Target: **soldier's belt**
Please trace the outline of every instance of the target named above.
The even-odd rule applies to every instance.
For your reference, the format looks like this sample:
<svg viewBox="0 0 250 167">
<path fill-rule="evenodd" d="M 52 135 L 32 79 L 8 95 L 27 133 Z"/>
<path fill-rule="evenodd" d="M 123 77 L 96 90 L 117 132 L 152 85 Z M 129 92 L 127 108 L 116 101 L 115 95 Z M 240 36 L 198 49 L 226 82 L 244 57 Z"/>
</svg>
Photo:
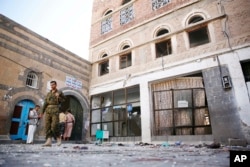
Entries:
<svg viewBox="0 0 250 167">
<path fill-rule="evenodd" d="M 51 108 L 56 107 L 58 107 L 58 105 L 48 105 L 47 107 Z"/>
</svg>

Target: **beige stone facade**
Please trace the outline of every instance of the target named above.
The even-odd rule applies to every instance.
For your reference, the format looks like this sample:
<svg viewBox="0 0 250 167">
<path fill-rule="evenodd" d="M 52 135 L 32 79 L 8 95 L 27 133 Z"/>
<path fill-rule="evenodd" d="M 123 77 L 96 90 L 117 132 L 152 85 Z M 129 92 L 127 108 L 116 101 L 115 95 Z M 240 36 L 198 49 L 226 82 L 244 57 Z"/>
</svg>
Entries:
<svg viewBox="0 0 250 167">
<path fill-rule="evenodd" d="M 109 139 L 109 141 L 128 142 L 160 142 L 165 141 L 174 142 L 178 141 L 189 142 L 210 142 L 214 140 L 224 143 L 234 139 L 250 142 L 250 99 L 250 39 L 249 12 L 250 2 L 246 0 L 231 1 L 217 0 L 112 0 L 94 0 L 93 5 L 89 57 L 89 62 L 83 59 L 9 19 L 0 15 L 0 110 L 0 139 L 24 140 L 27 132 L 27 112 L 35 104 L 43 105 L 43 99 L 49 89 L 48 82 L 56 79 L 59 88 L 67 97 L 67 102 L 61 107 L 72 109 L 77 121 L 71 140 L 86 140 L 86 136 L 90 135 L 93 140 L 100 139 Z M 35 139 L 44 139 L 44 125 L 42 120 Z"/>
<path fill-rule="evenodd" d="M 126 141 L 140 140 L 146 142 L 170 140 L 198 141 L 205 140 L 210 141 L 215 140 L 226 143 L 230 138 L 250 139 L 250 114 L 249 109 L 250 105 L 247 85 L 249 81 L 248 74 L 241 69 L 249 69 L 250 54 L 250 39 L 249 12 L 250 2 L 245 0 L 234 1 L 212 0 L 163 0 L 159 1 L 151 0 L 144 1 L 134 0 L 127 1 L 123 0 L 94 0 L 93 7 L 90 46 L 90 60 L 92 64 L 92 71 L 90 84 L 91 108 L 91 136 L 94 137 L 96 129 L 106 127 L 111 134 L 111 140 Z M 125 91 L 124 97 L 129 88 L 134 86 L 139 86 L 139 99 L 135 105 L 140 111 L 140 125 L 141 133 L 131 132 L 128 123 L 133 122 L 128 115 L 121 123 L 117 123 L 116 117 L 117 107 L 125 111 L 124 106 L 128 105 L 129 98 L 125 97 L 125 101 L 119 103 L 120 98 L 115 95 L 117 91 Z M 205 97 L 202 107 L 203 117 L 209 119 L 209 123 L 196 123 L 201 121 L 196 113 L 199 107 L 194 101 L 197 97 L 193 95 L 193 100 L 188 99 L 188 93 L 180 93 L 180 97 L 173 97 L 174 104 L 168 109 L 168 103 L 171 98 L 166 91 L 184 89 L 188 91 L 194 91 L 194 88 L 202 88 L 204 95 L 200 94 L 199 97 Z M 96 112 L 108 106 L 104 99 L 109 93 L 112 100 L 109 111 L 113 113 L 114 117 L 108 121 L 101 119 L 106 115 L 100 112 L 100 120 L 94 119 Z M 193 116 L 184 113 L 177 115 L 176 110 L 182 112 L 181 101 L 186 111 L 192 110 Z M 116 127 L 125 125 L 124 129 L 128 133 L 122 134 L 121 129 Z M 164 100 L 166 104 L 160 107 L 155 105 Z M 169 116 L 175 121 L 170 123 L 166 121 Z M 162 91 L 161 95 L 158 99 L 157 91 Z M 200 82 L 202 86 L 195 83 Z M 180 81 L 183 78 L 185 82 Z M 204 133 L 199 134 L 202 130 Z"/>
<path fill-rule="evenodd" d="M 20 139 L 25 140 L 25 134 L 27 134 L 27 115 L 30 109 L 36 104 L 38 104 L 42 106 L 44 98 L 50 88 L 49 83 L 52 80 L 57 81 L 58 89 L 62 91 L 67 98 L 67 102 L 64 104 L 63 109 L 71 108 L 77 119 L 75 130 L 72 135 L 72 139 L 81 140 L 82 138 L 83 124 L 88 120 L 89 106 L 88 90 L 89 86 L 91 69 L 91 65 L 88 61 L 83 59 L 78 56 L 37 34 L 17 23 L 2 15 L 0 15 L 0 98 L 0 137 L 6 139 Z M 36 139 L 43 139 L 44 135 L 44 124 L 42 119 L 36 135 Z"/>
</svg>

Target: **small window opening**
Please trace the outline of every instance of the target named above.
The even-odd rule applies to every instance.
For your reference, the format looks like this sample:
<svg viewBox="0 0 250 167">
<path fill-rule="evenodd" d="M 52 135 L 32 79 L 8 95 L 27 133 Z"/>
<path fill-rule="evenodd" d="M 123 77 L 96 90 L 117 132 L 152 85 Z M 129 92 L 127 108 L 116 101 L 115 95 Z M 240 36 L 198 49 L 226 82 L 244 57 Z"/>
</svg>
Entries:
<svg viewBox="0 0 250 167">
<path fill-rule="evenodd" d="M 103 58 L 109 56 L 105 53 L 102 57 Z"/>
<path fill-rule="evenodd" d="M 129 3 L 131 0 L 123 0 L 122 5 Z"/>
<path fill-rule="evenodd" d="M 129 45 L 125 45 L 122 49 L 124 50 L 128 48 L 130 48 L 130 46 Z"/>
<path fill-rule="evenodd" d="M 209 43 L 209 40 L 207 27 L 204 27 L 190 32 L 188 33 L 189 37 L 190 48 L 191 47 L 193 47 L 208 43 Z"/>
<path fill-rule="evenodd" d="M 171 54 L 172 54 L 171 39 L 167 39 L 167 40 L 162 41 L 155 44 L 156 51 L 156 55 L 157 59 L 159 57 L 165 56 Z M 169 33 L 169 30 L 167 29 L 162 29 L 158 31 L 156 35 L 157 37 L 165 34 Z"/>
<path fill-rule="evenodd" d="M 31 72 L 29 73 L 28 73 L 26 81 L 26 86 L 28 86 L 33 88 L 37 88 L 38 78 L 39 77 L 35 74 L 37 73 Z"/>
<path fill-rule="evenodd" d="M 99 67 L 100 71 L 99 72 L 100 76 L 104 75 L 109 73 L 109 61 L 106 61 L 101 63 L 100 62 Z"/>
<path fill-rule="evenodd" d="M 131 58 L 132 56 L 130 55 L 132 55 L 130 51 L 129 53 L 127 53 L 123 55 L 120 56 L 120 69 L 123 69 L 128 67 L 132 65 Z M 125 44 L 122 48 L 122 50 L 126 50 L 126 49 L 130 48 L 130 46 L 126 44 L 126 46 Z"/>
<path fill-rule="evenodd" d="M 189 20 L 188 24 L 193 24 L 203 20 L 205 19 L 199 16 L 195 16 L 193 17 Z"/>
<path fill-rule="evenodd" d="M 108 10 L 104 15 L 105 16 L 113 12 L 111 11 L 113 10 Z"/>
<path fill-rule="evenodd" d="M 131 53 L 130 53 L 120 56 L 120 69 L 123 69 L 128 67 L 132 65 L 131 58 Z"/>
<path fill-rule="evenodd" d="M 168 33 L 170 32 L 166 29 L 164 29 L 160 30 L 159 33 L 158 31 L 156 36 L 160 36 Z"/>
<path fill-rule="evenodd" d="M 160 57 L 172 54 L 171 41 L 170 39 L 167 40 L 162 42 L 156 43 L 155 48 L 156 46 L 156 56 L 157 58 Z"/>
</svg>

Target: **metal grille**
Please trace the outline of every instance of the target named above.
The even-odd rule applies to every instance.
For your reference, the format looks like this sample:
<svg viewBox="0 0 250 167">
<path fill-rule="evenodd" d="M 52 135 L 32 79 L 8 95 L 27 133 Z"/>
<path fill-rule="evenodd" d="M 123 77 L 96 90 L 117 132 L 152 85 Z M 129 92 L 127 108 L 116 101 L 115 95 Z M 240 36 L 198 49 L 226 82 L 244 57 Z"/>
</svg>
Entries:
<svg viewBox="0 0 250 167">
<path fill-rule="evenodd" d="M 101 34 L 104 34 L 111 31 L 112 29 L 112 18 L 110 17 L 108 18 L 107 19 L 102 21 L 101 26 Z"/>
<path fill-rule="evenodd" d="M 162 7 L 171 2 L 171 0 L 152 0 L 152 9 L 155 10 L 156 10 Z"/>
<path fill-rule="evenodd" d="M 133 5 L 131 5 L 125 8 L 120 11 L 120 24 L 123 25 L 128 23 L 134 19 L 134 14 Z"/>
</svg>

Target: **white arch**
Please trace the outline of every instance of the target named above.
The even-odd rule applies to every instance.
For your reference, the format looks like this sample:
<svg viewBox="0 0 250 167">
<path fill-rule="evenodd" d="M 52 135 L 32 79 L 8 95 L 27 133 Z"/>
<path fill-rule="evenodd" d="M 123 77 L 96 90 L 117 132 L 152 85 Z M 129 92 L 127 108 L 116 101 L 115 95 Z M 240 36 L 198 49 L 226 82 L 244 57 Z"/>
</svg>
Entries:
<svg viewBox="0 0 250 167">
<path fill-rule="evenodd" d="M 132 40 L 128 39 L 127 39 L 123 40 L 123 41 L 119 43 L 117 50 L 119 51 L 123 50 L 123 47 L 127 45 L 131 46 L 129 47 L 133 46 L 133 44 Z"/>
<path fill-rule="evenodd" d="M 183 28 L 188 26 L 189 25 L 188 23 L 190 19 L 194 16 L 199 16 L 203 18 L 205 19 L 203 20 L 205 20 L 211 17 L 208 13 L 207 11 L 199 9 L 193 9 L 193 11 L 192 11 L 185 16 L 182 22 L 182 24 Z"/>
<path fill-rule="evenodd" d="M 163 29 L 167 29 L 169 32 L 169 34 L 172 30 L 172 27 L 170 25 L 166 24 L 160 24 L 162 25 L 157 25 L 154 29 L 153 34 L 153 38 L 157 37 L 157 33 L 161 30 Z"/>
<path fill-rule="evenodd" d="M 109 51 L 106 49 L 104 49 L 99 53 L 98 58 L 101 59 L 102 59 L 104 54 L 105 54 L 109 55 Z"/>
</svg>

